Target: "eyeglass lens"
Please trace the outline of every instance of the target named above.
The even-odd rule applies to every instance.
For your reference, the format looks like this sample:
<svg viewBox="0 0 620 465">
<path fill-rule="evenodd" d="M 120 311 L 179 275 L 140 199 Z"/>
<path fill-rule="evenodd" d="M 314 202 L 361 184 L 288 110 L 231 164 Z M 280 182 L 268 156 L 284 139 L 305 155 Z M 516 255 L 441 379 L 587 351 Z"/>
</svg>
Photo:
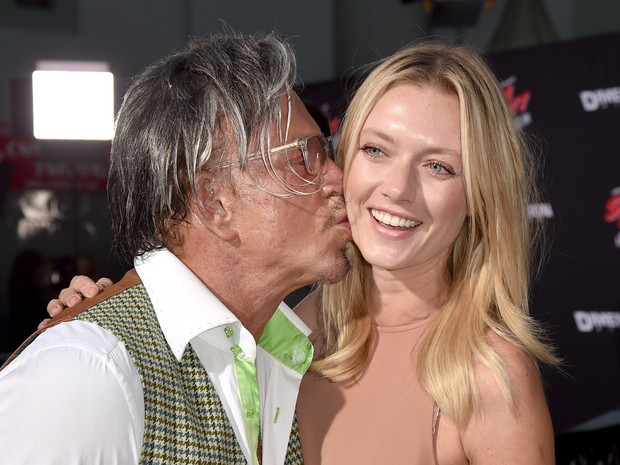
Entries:
<svg viewBox="0 0 620 465">
<path fill-rule="evenodd" d="M 329 145 L 330 142 L 321 136 L 313 136 L 307 139 L 306 149 L 308 160 L 308 168 L 309 174 L 314 175 L 325 174 L 326 158 L 331 155 L 331 151 Z"/>
</svg>

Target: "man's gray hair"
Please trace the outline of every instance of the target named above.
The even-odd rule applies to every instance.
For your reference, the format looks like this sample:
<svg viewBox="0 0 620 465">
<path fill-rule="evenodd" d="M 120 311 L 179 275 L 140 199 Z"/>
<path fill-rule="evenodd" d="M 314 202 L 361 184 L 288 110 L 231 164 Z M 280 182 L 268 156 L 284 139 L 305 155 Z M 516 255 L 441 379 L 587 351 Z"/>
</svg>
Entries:
<svg viewBox="0 0 620 465">
<path fill-rule="evenodd" d="M 250 144 L 258 143 L 261 148 L 270 146 L 269 133 L 275 124 L 281 134 L 281 96 L 292 93 L 296 77 L 296 63 L 294 53 L 289 43 L 275 34 L 245 36 L 238 33 L 226 33 L 193 40 L 184 49 L 150 66 L 135 78 L 126 93 L 118 115 L 112 149 L 108 188 L 115 247 L 120 256 L 132 260 L 134 256 L 171 244 L 177 239 L 171 227 L 184 221 L 190 211 L 189 198 L 196 189 L 197 174 L 220 164 L 226 153 L 238 153 L 240 165 L 245 166 Z"/>
</svg>

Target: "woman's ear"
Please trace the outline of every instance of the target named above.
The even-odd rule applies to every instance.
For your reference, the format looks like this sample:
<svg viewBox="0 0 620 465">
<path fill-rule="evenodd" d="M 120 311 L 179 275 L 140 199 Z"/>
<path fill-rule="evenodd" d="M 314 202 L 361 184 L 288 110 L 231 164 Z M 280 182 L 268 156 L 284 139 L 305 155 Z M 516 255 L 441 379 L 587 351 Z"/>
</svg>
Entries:
<svg viewBox="0 0 620 465">
<path fill-rule="evenodd" d="M 232 185 L 219 177 L 213 177 L 213 174 L 208 172 L 202 172 L 197 182 L 197 192 L 198 196 L 195 200 L 197 212 L 200 220 L 205 227 L 224 240 L 231 240 L 236 239 L 238 235 L 233 226 L 233 207 L 235 203 L 235 193 Z"/>
</svg>

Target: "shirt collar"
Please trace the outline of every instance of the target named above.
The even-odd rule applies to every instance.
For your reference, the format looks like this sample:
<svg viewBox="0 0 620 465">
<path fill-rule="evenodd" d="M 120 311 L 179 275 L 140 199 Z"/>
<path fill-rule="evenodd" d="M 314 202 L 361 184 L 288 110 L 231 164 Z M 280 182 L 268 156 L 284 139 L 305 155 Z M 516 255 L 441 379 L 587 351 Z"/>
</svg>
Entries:
<svg viewBox="0 0 620 465">
<path fill-rule="evenodd" d="M 135 268 L 145 287 L 156 313 L 160 326 L 175 357 L 180 361 L 187 345 L 191 339 L 208 330 L 228 324 L 240 324 L 238 319 L 213 294 L 190 269 L 185 266 L 176 256 L 166 249 L 161 249 L 142 255 L 134 260 Z"/>
</svg>

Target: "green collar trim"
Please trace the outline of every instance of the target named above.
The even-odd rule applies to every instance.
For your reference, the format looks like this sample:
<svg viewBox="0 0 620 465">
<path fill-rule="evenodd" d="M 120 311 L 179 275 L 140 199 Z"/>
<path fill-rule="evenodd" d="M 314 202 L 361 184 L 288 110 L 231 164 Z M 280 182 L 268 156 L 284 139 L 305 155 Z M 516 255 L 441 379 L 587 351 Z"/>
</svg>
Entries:
<svg viewBox="0 0 620 465">
<path fill-rule="evenodd" d="M 280 309 L 278 309 L 267 323 L 260 338 L 258 345 L 271 355 L 275 359 L 284 365 L 302 375 L 306 373 L 312 361 L 313 355 L 313 347 L 307 336 L 290 320 L 285 315 Z"/>
</svg>

